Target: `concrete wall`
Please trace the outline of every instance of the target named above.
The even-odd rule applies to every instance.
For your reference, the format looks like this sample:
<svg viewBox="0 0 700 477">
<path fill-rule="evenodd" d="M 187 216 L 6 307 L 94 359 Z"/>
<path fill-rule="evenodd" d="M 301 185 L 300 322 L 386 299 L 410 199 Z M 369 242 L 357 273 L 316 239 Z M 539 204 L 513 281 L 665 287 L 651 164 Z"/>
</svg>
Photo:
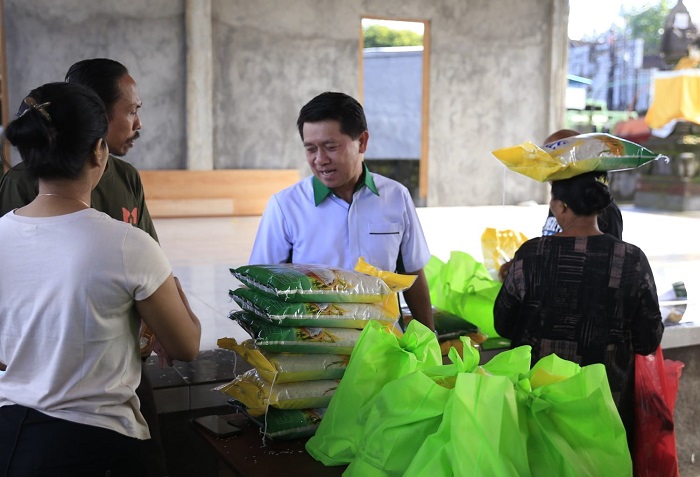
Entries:
<svg viewBox="0 0 700 477">
<path fill-rule="evenodd" d="M 135 148 L 126 158 L 138 168 L 183 168 L 185 164 L 185 95 L 184 0 L 122 0 L 118 2 L 75 0 L 4 0 L 7 75 L 10 113 L 14 114 L 23 98 L 30 90 L 44 83 L 63 80 L 70 65 L 84 58 L 109 57 L 125 64 L 137 82 L 143 105 L 141 116 L 143 123 L 142 136 Z M 13 162 L 20 159 L 13 153 Z"/>
<path fill-rule="evenodd" d="M 359 95 L 359 37 L 362 16 L 430 21 L 430 61 L 428 191 L 427 205 L 443 206 L 514 203 L 526 200 L 546 201 L 546 186 L 505 170 L 489 153 L 496 148 L 542 139 L 554 127 L 561 127 L 552 111 L 565 87 L 565 57 L 556 53 L 566 48 L 566 0 L 439 0 L 431 3 L 420 0 L 298 0 L 292 3 L 282 0 L 212 0 L 212 19 L 214 82 L 214 168 L 297 168 L 304 174 L 308 173 L 295 124 L 298 109 L 313 96 L 328 89 Z M 31 88 L 48 81 L 61 80 L 68 66 L 81 58 L 102 56 L 111 57 L 127 64 L 138 83 L 143 101 L 143 138 L 126 158 L 142 169 L 184 168 L 186 163 L 186 123 L 185 0 L 123 0 L 119 2 L 76 0 L 4 0 L 10 109 L 15 111 L 24 94 Z"/>
</svg>

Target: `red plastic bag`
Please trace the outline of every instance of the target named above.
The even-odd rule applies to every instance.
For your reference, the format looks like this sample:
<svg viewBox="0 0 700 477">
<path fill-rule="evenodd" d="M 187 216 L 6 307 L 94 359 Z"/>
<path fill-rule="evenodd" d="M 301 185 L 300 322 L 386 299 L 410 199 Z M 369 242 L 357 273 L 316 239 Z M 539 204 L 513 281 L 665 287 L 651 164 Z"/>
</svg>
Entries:
<svg viewBox="0 0 700 477">
<path fill-rule="evenodd" d="M 673 416 L 681 371 L 684 364 L 678 361 L 664 360 L 660 345 L 655 353 L 647 356 L 635 355 L 635 429 L 633 465 L 635 477 L 670 477 L 679 475 Z"/>
</svg>

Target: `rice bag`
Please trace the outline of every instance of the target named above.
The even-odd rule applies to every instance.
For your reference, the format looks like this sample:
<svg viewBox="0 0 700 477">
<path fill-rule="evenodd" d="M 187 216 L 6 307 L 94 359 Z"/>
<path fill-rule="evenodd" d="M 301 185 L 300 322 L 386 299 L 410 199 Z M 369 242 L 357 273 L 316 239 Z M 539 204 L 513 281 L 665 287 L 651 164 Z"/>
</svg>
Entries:
<svg viewBox="0 0 700 477">
<path fill-rule="evenodd" d="M 517 146 L 499 149 L 491 153 L 511 170 L 542 182 L 569 178 L 591 171 L 616 171 L 636 168 L 657 159 L 666 157 L 654 153 L 648 149 L 635 143 L 604 133 L 588 133 L 557 140 L 540 147 L 531 142 L 526 142 Z"/>
<path fill-rule="evenodd" d="M 297 409 L 285 409 L 269 408 L 264 416 L 252 416 L 248 411 L 245 405 L 232 398 L 228 400 L 228 404 L 247 417 L 250 422 L 260 427 L 261 431 L 265 437 L 282 440 L 309 437 L 315 434 L 326 411 L 326 408 Z"/>
<path fill-rule="evenodd" d="M 295 264 L 283 264 L 259 265 L 246 265 L 230 270 L 236 278 L 249 287 L 282 300 L 296 302 L 348 302 L 371 303 L 381 302 L 392 293 L 388 285 L 380 278 L 355 271 L 319 265 Z"/>
<path fill-rule="evenodd" d="M 317 303 L 307 302 L 303 303 L 289 302 L 277 299 L 255 290 L 241 287 L 234 290 L 229 291 L 229 296 L 242 308 L 271 323 L 284 326 L 336 327 L 362 329 L 369 320 L 376 320 L 390 325 L 397 320 L 398 315 L 392 315 L 390 311 L 380 303 Z"/>
<path fill-rule="evenodd" d="M 337 354 L 350 355 L 362 330 L 342 328 L 294 327 L 278 326 L 257 318 L 254 314 L 243 311 L 234 311 L 228 317 L 237 322 L 253 338 L 256 345 L 263 350 L 272 352 Z"/>
<path fill-rule="evenodd" d="M 256 370 L 252 369 L 238 376 L 228 383 L 217 387 L 214 389 L 225 393 L 245 405 L 251 415 L 255 416 L 264 415 L 268 406 L 283 409 L 298 409 L 327 407 L 338 385 L 339 380 L 329 380 L 307 381 L 288 383 L 273 383 L 261 378 Z"/>
<path fill-rule="evenodd" d="M 216 341 L 220 348 L 236 351 L 245 361 L 256 369 L 260 377 L 270 382 L 282 383 L 302 381 L 332 379 L 340 379 L 343 375 L 349 361 L 350 355 L 326 354 L 306 354 L 265 352 L 255 345 L 254 340 L 249 340 L 239 343 L 234 338 L 222 338 Z"/>
</svg>

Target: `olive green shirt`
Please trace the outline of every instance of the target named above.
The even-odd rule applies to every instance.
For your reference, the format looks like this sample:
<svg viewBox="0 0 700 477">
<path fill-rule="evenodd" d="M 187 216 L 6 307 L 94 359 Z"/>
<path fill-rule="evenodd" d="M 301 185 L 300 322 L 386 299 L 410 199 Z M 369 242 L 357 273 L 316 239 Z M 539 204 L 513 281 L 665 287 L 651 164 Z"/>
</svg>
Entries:
<svg viewBox="0 0 700 477">
<path fill-rule="evenodd" d="M 145 202 L 143 186 L 138 171 L 130 164 L 120 159 L 110 155 L 107 167 L 99 183 L 92 192 L 91 199 L 91 206 L 95 209 L 105 213 L 117 220 L 129 223 L 145 231 L 158 242 L 157 234 Z M 25 163 L 21 162 L 6 172 L 0 181 L 0 217 L 10 211 L 23 206 L 32 201 L 38 195 L 38 182 L 28 173 Z"/>
</svg>

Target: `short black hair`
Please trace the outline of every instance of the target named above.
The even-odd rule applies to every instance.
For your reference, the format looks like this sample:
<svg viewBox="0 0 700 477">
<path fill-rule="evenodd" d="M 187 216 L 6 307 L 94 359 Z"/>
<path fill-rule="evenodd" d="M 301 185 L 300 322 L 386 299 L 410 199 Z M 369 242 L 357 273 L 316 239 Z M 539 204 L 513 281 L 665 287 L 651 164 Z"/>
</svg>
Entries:
<svg viewBox="0 0 700 477">
<path fill-rule="evenodd" d="M 297 121 L 297 125 L 300 135 L 303 141 L 303 129 L 304 123 L 311 123 L 329 120 L 334 120 L 340 122 L 340 129 L 341 133 L 348 135 L 354 140 L 359 138 L 361 134 L 367 131 L 367 123 L 363 108 L 359 102 L 347 94 L 338 92 L 324 92 L 311 100 L 301 108 Z"/>
<path fill-rule="evenodd" d="M 114 105 L 121 98 L 121 92 L 118 85 L 119 79 L 125 75 L 129 74 L 128 69 L 122 64 L 114 60 L 103 58 L 95 58 L 82 60 L 72 65 L 69 69 L 65 77 L 65 82 L 82 84 L 94 90 L 104 103 L 108 116 L 111 117 Z"/>
</svg>

